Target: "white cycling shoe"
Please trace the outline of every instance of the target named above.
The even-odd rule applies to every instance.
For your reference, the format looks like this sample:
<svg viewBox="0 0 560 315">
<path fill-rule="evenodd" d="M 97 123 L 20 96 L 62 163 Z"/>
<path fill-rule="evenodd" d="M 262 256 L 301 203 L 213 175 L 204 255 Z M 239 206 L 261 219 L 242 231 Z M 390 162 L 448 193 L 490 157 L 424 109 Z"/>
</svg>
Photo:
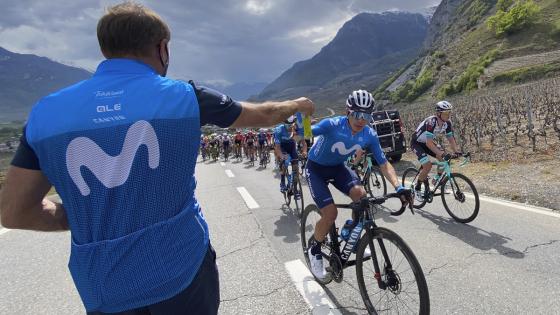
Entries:
<svg viewBox="0 0 560 315">
<path fill-rule="evenodd" d="M 310 263 L 311 271 L 315 277 L 322 280 L 326 278 L 327 274 L 324 266 L 322 257 L 319 253 L 319 255 L 313 255 L 311 252 L 311 247 L 308 251 L 308 254 Z"/>
</svg>

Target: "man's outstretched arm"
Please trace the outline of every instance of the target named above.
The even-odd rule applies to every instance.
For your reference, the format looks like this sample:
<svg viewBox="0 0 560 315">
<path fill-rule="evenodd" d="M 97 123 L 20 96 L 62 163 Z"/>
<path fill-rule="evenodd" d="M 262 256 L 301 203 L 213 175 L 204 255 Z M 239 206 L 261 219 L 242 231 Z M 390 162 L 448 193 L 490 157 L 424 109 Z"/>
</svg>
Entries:
<svg viewBox="0 0 560 315">
<path fill-rule="evenodd" d="M 240 114 L 230 127 L 234 128 L 251 127 L 266 127 L 278 124 L 297 112 L 301 112 L 306 115 L 311 115 L 314 110 L 314 105 L 311 100 L 302 97 L 294 100 L 275 102 L 268 102 L 257 104 L 241 102 L 242 110 Z"/>
</svg>

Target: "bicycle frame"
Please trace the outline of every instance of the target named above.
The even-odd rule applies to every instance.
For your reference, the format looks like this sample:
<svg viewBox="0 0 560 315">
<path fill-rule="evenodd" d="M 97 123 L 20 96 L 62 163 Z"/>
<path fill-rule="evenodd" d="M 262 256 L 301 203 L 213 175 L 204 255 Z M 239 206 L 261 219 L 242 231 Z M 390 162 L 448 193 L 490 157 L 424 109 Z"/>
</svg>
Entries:
<svg viewBox="0 0 560 315">
<path fill-rule="evenodd" d="M 349 258 L 353 249 L 358 247 L 359 243 L 362 239 L 362 232 L 370 235 L 370 240 L 373 240 L 373 233 L 377 227 L 374 216 L 377 211 L 377 205 L 383 203 L 385 199 L 376 199 L 381 201 L 375 202 L 375 199 L 368 198 L 368 204 L 367 209 L 361 209 L 362 214 L 358 214 L 359 216 L 358 222 L 362 224 L 362 228 L 356 242 L 352 245 L 346 240 L 342 252 L 341 249 L 341 245 L 343 241 L 339 239 L 338 229 L 335 222 L 329 231 L 330 238 L 331 256 L 334 254 L 340 260 L 341 266 L 341 271 L 345 269 L 356 265 L 356 260 L 350 260 Z M 373 241 L 371 241 L 369 245 L 371 250 L 371 257 L 365 258 L 363 261 L 373 260 L 373 264 L 375 273 L 375 277 L 380 288 L 385 289 L 386 285 L 380 277 L 381 269 L 378 262 L 377 255 Z M 392 269 L 391 261 L 384 244 L 382 240 L 378 238 L 378 245 L 387 264 L 385 268 Z M 353 209 L 353 213 L 358 210 L 352 206 L 354 204 L 335 204 L 337 208 Z M 345 252 L 350 252 L 347 258 L 342 257 Z M 329 259 L 330 258 L 323 253 L 325 259 Z M 352 231 L 358 223 L 353 224 Z M 341 274 L 341 278 L 334 281 L 342 280 L 342 272 Z M 352 246 L 354 248 L 348 248 L 348 246 Z"/>
<path fill-rule="evenodd" d="M 434 186 L 430 191 L 433 197 L 434 196 L 439 196 L 442 194 L 440 193 L 436 193 L 437 190 L 441 185 L 446 178 L 452 179 L 451 172 L 451 160 L 447 160 L 449 161 L 435 161 L 431 163 L 437 166 L 443 167 L 443 171 L 442 176 L 439 177 L 436 182 Z M 464 157 L 464 160 L 458 165 L 461 167 L 465 165 L 470 162 L 470 153 Z M 451 186 L 454 191 L 454 188 L 452 184 Z"/>
</svg>

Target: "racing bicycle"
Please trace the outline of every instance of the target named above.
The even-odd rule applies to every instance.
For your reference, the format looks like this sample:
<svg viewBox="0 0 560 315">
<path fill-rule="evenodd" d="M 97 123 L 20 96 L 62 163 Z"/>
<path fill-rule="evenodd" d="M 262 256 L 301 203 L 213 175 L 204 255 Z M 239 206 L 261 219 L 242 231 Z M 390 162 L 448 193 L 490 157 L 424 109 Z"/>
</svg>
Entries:
<svg viewBox="0 0 560 315">
<path fill-rule="evenodd" d="M 420 209 L 426 205 L 426 203 L 431 203 L 436 196 L 440 196 L 445 209 L 452 218 L 458 222 L 463 223 L 468 223 L 474 220 L 478 215 L 480 204 L 479 196 L 476 188 L 470 179 L 465 175 L 451 171 L 451 160 L 456 159 L 462 156 L 463 160 L 458 166 L 463 166 L 470 162 L 471 153 L 468 153 L 456 156 L 448 156 L 442 161 L 435 161 L 433 163 L 443 169 L 442 175 L 435 178 L 435 183 L 431 190 L 427 181 L 421 184 L 422 189 L 420 190 L 422 194 L 420 202 L 415 196 L 414 208 Z M 416 194 L 414 189 L 416 185 L 419 173 L 422 167 L 418 169 L 412 167 L 405 170 L 403 174 L 402 181 L 403 186 L 408 187 Z M 401 209 L 399 211 L 391 212 L 392 215 L 400 215 L 405 211 Z"/>
<path fill-rule="evenodd" d="M 430 306 L 428 287 L 421 266 L 411 249 L 398 234 L 386 228 L 377 226 L 374 217 L 380 206 L 389 198 L 400 198 L 396 192 L 382 197 L 365 197 L 360 201 L 347 204 L 336 204 L 338 208 L 352 208 L 353 223 L 350 227 L 350 233 L 346 241 L 341 237 L 335 223 L 331 228 L 321 247 L 321 252 L 328 276 L 322 279 L 315 277 L 316 281 L 324 285 L 334 281 L 340 283 L 343 279 L 345 269 L 355 265 L 360 294 L 369 314 L 385 313 L 406 314 L 429 314 Z M 301 222 L 301 237 L 304 257 L 309 268 L 310 266 L 308 251 L 316 224 L 321 215 L 318 208 L 315 204 L 311 204 L 306 207 Z M 351 253 L 355 253 L 355 260 L 350 260 Z M 402 209 L 406 208 L 403 204 Z"/>
</svg>

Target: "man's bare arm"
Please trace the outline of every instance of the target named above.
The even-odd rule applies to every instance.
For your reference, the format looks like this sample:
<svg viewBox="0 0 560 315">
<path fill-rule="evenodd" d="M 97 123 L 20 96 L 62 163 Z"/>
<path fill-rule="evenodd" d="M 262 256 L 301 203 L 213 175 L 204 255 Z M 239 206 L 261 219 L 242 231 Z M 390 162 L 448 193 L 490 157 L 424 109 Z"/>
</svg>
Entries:
<svg viewBox="0 0 560 315">
<path fill-rule="evenodd" d="M 268 102 L 257 104 L 241 102 L 242 110 L 240 115 L 230 127 L 232 128 L 255 127 L 267 127 L 272 126 L 281 122 L 297 112 L 301 112 L 307 115 L 311 115 L 314 110 L 314 105 L 308 98 L 298 98 L 300 99 L 278 102 Z"/>
<path fill-rule="evenodd" d="M 53 202 L 44 198 L 52 186 L 44 174 L 40 171 L 36 170 L 32 170 L 11 166 L 8 171 L 5 181 L 2 188 L 0 199 L 0 219 L 3 226 L 12 229 L 20 229 L 42 231 L 63 231 L 69 229 L 65 210 L 62 204 Z"/>
</svg>

